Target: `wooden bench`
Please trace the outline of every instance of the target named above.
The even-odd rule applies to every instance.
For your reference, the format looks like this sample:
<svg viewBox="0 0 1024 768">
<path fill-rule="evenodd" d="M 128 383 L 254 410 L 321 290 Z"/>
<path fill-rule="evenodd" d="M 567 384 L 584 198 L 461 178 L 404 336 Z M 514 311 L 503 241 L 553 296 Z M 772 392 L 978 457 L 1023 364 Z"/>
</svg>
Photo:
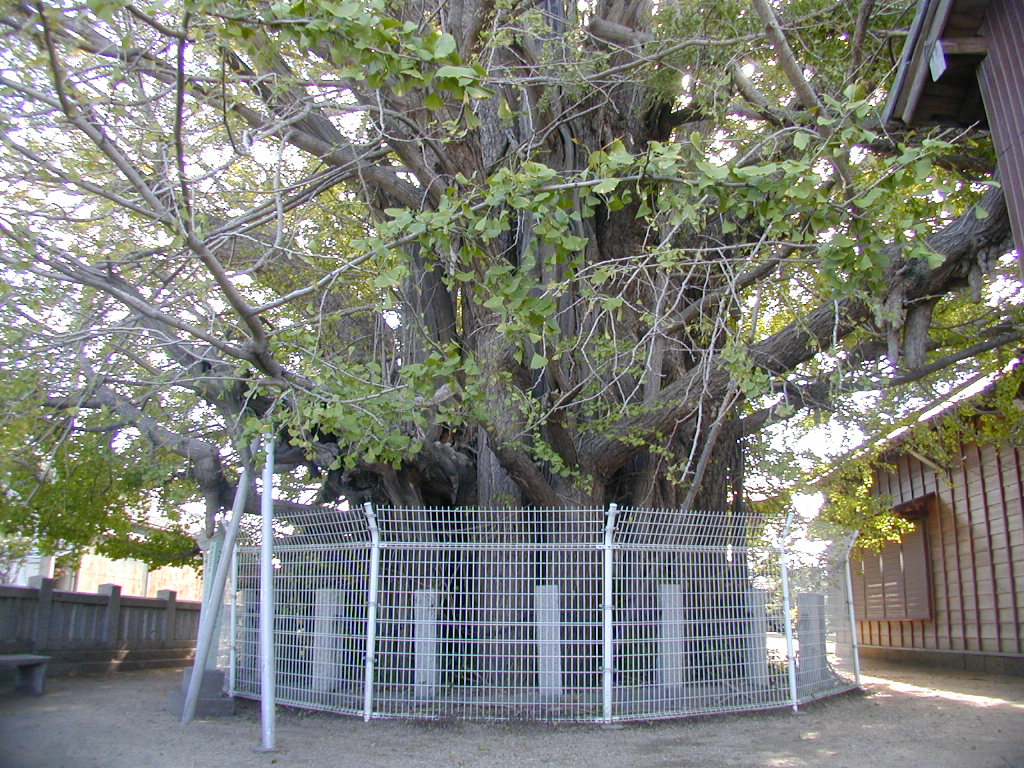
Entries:
<svg viewBox="0 0 1024 768">
<path fill-rule="evenodd" d="M 13 666 L 15 670 L 15 689 L 28 691 L 41 696 L 44 692 L 45 678 L 47 664 L 50 660 L 49 656 L 29 654 L 7 654 L 0 656 L 0 667 L 8 667 Z"/>
</svg>

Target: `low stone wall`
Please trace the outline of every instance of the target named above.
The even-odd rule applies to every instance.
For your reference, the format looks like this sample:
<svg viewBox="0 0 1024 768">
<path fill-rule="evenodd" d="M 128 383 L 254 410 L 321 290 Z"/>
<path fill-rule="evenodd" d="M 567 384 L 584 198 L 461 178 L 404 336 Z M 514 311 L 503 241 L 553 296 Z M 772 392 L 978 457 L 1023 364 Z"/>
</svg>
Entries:
<svg viewBox="0 0 1024 768">
<path fill-rule="evenodd" d="M 0 653 L 38 653 L 52 657 L 48 675 L 99 674 L 122 670 L 181 666 L 189 662 L 194 652 L 200 609 L 198 602 L 177 600 L 175 590 L 162 590 L 156 598 L 122 597 L 120 586 L 111 584 L 101 585 L 97 594 L 58 591 L 54 589 L 54 580 L 37 577 L 29 587 L 0 586 Z"/>
<path fill-rule="evenodd" d="M 872 661 L 894 664 L 904 664 L 923 667 L 942 668 L 1019 676 L 1024 676 L 1024 654 L 998 654 L 979 652 L 947 650 L 942 651 L 906 648 L 895 648 L 860 645 L 860 656 L 868 665 Z"/>
</svg>

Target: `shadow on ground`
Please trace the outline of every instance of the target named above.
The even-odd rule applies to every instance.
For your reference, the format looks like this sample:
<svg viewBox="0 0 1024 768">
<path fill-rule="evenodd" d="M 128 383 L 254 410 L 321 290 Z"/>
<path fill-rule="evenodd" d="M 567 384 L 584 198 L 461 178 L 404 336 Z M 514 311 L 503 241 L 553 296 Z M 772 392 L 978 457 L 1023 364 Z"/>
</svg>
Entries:
<svg viewBox="0 0 1024 768">
<path fill-rule="evenodd" d="M 107 677 L 53 679 L 46 695 L 38 698 L 0 692 L 0 768 L 222 768 L 276 766 L 351 768 L 636 768 L 860 768 L 1024 768 L 1024 678 L 957 671 L 943 671 L 887 666 L 866 669 L 865 690 L 811 704 L 796 716 L 789 710 L 648 723 L 632 723 L 609 729 L 591 725 L 383 721 L 371 722 L 293 710 L 280 710 L 276 727 L 278 752 L 260 752 L 259 706 L 245 702 L 233 718 L 198 720 L 184 727 L 164 708 L 168 692 L 180 684 L 179 670 L 122 673 Z"/>
</svg>

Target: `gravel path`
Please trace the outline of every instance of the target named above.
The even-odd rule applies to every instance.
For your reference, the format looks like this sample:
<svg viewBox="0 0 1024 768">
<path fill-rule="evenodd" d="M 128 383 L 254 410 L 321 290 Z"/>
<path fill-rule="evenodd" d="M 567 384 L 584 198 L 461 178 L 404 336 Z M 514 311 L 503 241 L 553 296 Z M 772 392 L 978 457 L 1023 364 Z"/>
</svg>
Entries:
<svg viewBox="0 0 1024 768">
<path fill-rule="evenodd" d="M 282 709 L 277 720 L 278 752 L 257 752 L 260 741 L 259 707 L 245 701 L 234 718 L 199 720 L 183 727 L 164 708 L 168 692 L 179 684 L 179 670 L 126 673 L 104 677 L 52 679 L 43 698 L 0 693 L 0 768 L 219 768 L 281 766 L 300 768 L 627 768 L 841 768 L 1024 768 L 1024 678 L 953 671 L 868 667 L 864 690 L 808 705 L 799 715 L 786 711 L 625 725 L 620 728 L 580 725 L 378 721 L 372 722 Z"/>
</svg>

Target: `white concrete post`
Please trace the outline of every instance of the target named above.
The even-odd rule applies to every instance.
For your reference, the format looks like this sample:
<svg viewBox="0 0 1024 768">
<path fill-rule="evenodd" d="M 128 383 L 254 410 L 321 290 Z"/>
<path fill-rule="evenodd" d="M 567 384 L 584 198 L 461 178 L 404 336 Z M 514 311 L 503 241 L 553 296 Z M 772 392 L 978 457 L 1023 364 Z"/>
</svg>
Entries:
<svg viewBox="0 0 1024 768">
<path fill-rule="evenodd" d="M 665 689 L 681 685 L 687 678 L 687 651 L 689 628 L 686 621 L 686 597 L 681 583 L 664 583 L 658 585 L 658 597 L 660 612 L 660 619 L 658 623 L 658 633 L 656 665 L 658 684 Z"/>
<path fill-rule="evenodd" d="M 104 641 L 107 647 L 116 647 L 119 641 L 120 625 L 121 589 L 120 585 L 110 584 L 100 584 L 97 589 L 97 593 L 108 598 L 104 613 L 103 626 Z"/>
<path fill-rule="evenodd" d="M 767 610 L 767 591 L 758 589 L 748 589 L 745 594 L 748 632 L 745 665 L 745 675 L 751 688 L 762 689 L 767 687 L 769 675 L 767 648 L 767 633 L 768 629 Z"/>
<path fill-rule="evenodd" d="M 815 688 L 828 680 L 828 669 L 826 651 L 826 628 L 825 595 L 820 593 L 802 593 L 797 596 L 798 610 L 797 635 L 799 642 L 799 652 L 797 670 L 797 680 L 798 688 L 804 696 L 813 693 Z"/>
<path fill-rule="evenodd" d="M 438 684 L 438 591 L 430 589 L 415 590 L 414 599 L 414 696 L 419 700 L 432 698 Z"/>
<path fill-rule="evenodd" d="M 555 584 L 536 585 L 534 594 L 537 653 L 538 685 L 542 696 L 546 699 L 559 699 L 563 693 L 561 640 L 562 636 L 561 598 L 559 586 Z"/>
<path fill-rule="evenodd" d="M 313 690 L 319 693 L 333 691 L 340 676 L 339 671 L 342 658 L 342 628 L 346 591 L 331 589 L 323 589 L 315 592 L 313 631 L 312 665 L 311 669 Z"/>
</svg>

